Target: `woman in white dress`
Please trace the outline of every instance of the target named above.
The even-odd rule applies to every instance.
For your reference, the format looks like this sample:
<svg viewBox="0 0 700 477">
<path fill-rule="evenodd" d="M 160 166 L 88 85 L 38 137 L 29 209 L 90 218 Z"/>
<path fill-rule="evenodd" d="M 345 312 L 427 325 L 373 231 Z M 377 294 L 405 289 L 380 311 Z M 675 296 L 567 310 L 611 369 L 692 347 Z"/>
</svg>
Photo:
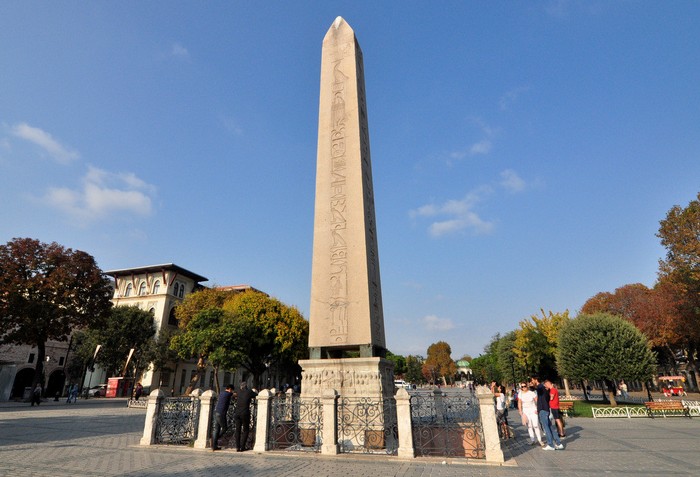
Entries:
<svg viewBox="0 0 700 477">
<path fill-rule="evenodd" d="M 518 398 L 518 407 L 523 424 L 528 426 L 527 427 L 530 438 L 530 442 L 533 446 L 537 441 L 542 446 L 543 444 L 539 425 L 537 409 L 537 394 L 528 388 L 526 384 L 522 383 L 520 387 L 521 389 Z"/>
</svg>

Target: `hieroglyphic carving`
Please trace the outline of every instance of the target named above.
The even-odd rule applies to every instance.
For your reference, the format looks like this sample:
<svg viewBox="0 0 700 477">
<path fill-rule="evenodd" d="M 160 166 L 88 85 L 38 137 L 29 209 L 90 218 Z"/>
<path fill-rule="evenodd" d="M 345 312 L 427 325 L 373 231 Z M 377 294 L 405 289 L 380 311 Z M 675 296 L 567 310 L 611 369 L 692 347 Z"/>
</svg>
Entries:
<svg viewBox="0 0 700 477">
<path fill-rule="evenodd" d="M 330 153 L 331 165 L 330 169 L 331 177 L 330 186 L 331 190 L 330 205 L 331 216 L 330 225 L 331 240 L 330 257 L 330 285 L 329 316 L 331 323 L 329 330 L 332 341 L 339 344 L 346 343 L 348 338 L 348 279 L 348 265 L 346 231 L 347 227 L 346 204 L 346 143 L 345 130 L 346 116 L 345 99 L 347 76 L 339 69 L 341 60 L 337 60 L 334 65 L 333 72 L 333 82 L 331 86 L 332 99 L 331 104 L 331 142 Z"/>
</svg>

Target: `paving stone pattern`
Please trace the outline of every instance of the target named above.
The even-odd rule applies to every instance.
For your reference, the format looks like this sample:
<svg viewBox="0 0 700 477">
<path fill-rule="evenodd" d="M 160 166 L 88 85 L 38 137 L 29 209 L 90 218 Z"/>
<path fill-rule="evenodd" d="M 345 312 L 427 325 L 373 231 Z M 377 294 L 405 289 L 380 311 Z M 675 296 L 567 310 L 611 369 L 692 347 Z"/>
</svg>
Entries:
<svg viewBox="0 0 700 477">
<path fill-rule="evenodd" d="M 620 476 L 700 476 L 700 419 L 675 418 L 639 419 L 601 419 L 573 418 L 568 421 L 568 434 L 565 451 L 546 451 L 529 445 L 526 430 L 516 423 L 516 438 L 508 441 L 504 448 L 506 463 L 500 466 L 478 464 L 473 461 L 433 459 L 402 460 L 385 456 L 343 456 L 333 457 L 305 454 L 268 453 L 264 454 L 202 451 L 186 447 L 155 446 L 143 447 L 139 445 L 145 414 L 144 410 L 128 409 L 124 400 L 93 399 L 72 404 L 50 401 L 34 408 L 22 403 L 0 403 L 0 476 L 23 477 L 139 476 L 200 477 L 237 476 L 313 477 L 332 476 L 355 477 L 399 476 L 406 477 L 441 476 L 550 476 L 554 477 L 615 475 Z"/>
</svg>

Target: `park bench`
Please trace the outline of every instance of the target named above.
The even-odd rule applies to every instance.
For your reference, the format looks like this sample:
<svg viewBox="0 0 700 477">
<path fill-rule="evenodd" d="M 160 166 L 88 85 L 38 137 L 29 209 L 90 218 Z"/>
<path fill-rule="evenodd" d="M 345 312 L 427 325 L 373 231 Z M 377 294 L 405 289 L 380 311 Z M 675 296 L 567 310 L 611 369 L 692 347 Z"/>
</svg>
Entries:
<svg viewBox="0 0 700 477">
<path fill-rule="evenodd" d="M 560 404 L 560 411 L 564 416 L 568 418 L 569 414 L 574 415 L 574 402 L 572 401 L 560 401 L 559 406 Z"/>
<path fill-rule="evenodd" d="M 654 414 L 660 412 L 665 418 L 668 412 L 670 416 L 685 416 L 690 418 L 689 408 L 680 401 L 656 401 L 652 402 L 644 402 L 649 417 L 655 418 Z"/>
</svg>

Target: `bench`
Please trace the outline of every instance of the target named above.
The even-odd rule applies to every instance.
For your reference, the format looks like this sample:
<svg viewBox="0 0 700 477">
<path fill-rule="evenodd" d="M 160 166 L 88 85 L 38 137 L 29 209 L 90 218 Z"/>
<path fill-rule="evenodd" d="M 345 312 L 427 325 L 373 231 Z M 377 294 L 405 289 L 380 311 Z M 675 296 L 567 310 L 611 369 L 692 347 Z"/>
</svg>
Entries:
<svg viewBox="0 0 700 477">
<path fill-rule="evenodd" d="M 681 401 L 656 401 L 652 402 L 644 402 L 648 415 L 653 418 L 655 413 L 660 412 L 665 418 L 668 412 L 672 416 L 685 416 L 690 418 L 689 407 L 685 406 Z"/>
<path fill-rule="evenodd" d="M 568 418 L 570 412 L 573 417 L 574 413 L 574 402 L 572 401 L 560 401 L 559 406 L 560 404 L 560 411 L 563 415 L 563 416 Z"/>
</svg>

